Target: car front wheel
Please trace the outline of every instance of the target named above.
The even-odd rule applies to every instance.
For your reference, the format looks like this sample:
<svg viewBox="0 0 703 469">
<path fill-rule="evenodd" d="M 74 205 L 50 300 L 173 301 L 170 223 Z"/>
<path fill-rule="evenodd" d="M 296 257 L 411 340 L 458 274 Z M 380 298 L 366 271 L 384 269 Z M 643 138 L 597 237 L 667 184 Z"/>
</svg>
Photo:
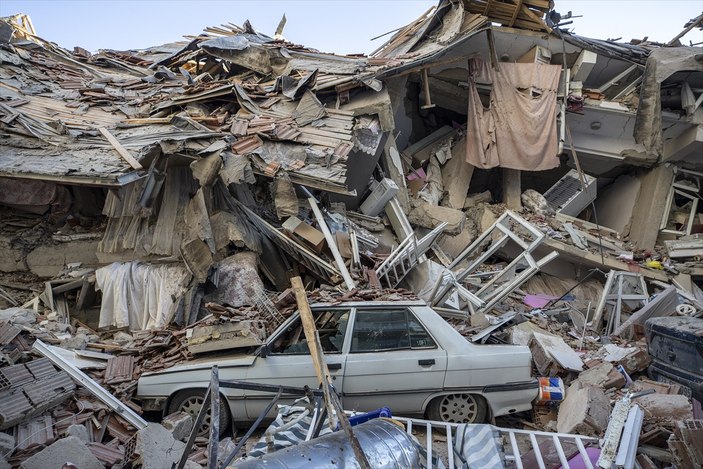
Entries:
<svg viewBox="0 0 703 469">
<path fill-rule="evenodd" d="M 427 412 L 428 418 L 432 420 L 453 423 L 481 423 L 485 421 L 487 413 L 487 405 L 483 396 L 465 393 L 460 394 L 451 394 L 440 396 L 431 401 L 428 407 Z"/>
<path fill-rule="evenodd" d="M 169 414 L 177 412 L 184 412 L 190 414 L 194 423 L 204 401 L 204 390 L 192 389 L 178 392 L 173 398 L 169 406 Z M 221 435 L 225 432 L 231 421 L 229 408 L 225 399 L 220 396 L 220 420 L 219 431 Z M 211 410 L 208 409 L 201 426 L 198 432 L 198 436 L 204 436 L 209 433 L 211 420 Z"/>
</svg>

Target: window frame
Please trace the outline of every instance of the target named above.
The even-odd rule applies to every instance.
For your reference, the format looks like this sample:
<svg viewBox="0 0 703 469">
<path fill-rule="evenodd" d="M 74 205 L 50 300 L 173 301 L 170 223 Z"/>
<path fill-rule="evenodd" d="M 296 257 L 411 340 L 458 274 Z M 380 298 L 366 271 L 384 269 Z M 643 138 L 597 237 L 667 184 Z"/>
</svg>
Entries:
<svg viewBox="0 0 703 469">
<path fill-rule="evenodd" d="M 286 332 L 289 329 L 297 324 L 302 328 L 302 320 L 299 309 L 291 316 L 289 321 L 284 322 L 278 332 L 270 337 L 266 344 L 268 350 L 266 355 L 277 356 L 291 356 L 310 355 L 309 351 L 307 352 L 279 352 L 273 351 L 273 346 Z M 344 354 L 347 346 L 348 336 L 351 332 L 350 327 L 352 326 L 354 317 L 354 307 L 332 307 L 328 308 L 323 308 L 311 309 L 315 322 L 318 316 L 330 312 L 338 312 L 342 314 L 347 313 L 349 315 L 344 333 L 344 337 L 340 351 L 322 351 L 326 355 L 339 355 Z M 301 336 L 304 337 L 304 332 L 301 330 Z"/>
<path fill-rule="evenodd" d="M 348 342 L 347 353 L 352 354 L 377 353 L 381 353 L 403 351 L 442 350 L 439 343 L 433 335 L 430 330 L 420 319 L 414 312 L 412 308 L 403 306 L 395 307 L 389 305 L 382 309 L 375 307 L 358 307 L 354 309 L 353 321 L 350 321 L 352 329 L 347 331 L 344 342 Z M 411 345 L 412 343 L 409 326 L 409 315 L 411 315 L 423 329 L 433 342 L 433 346 L 416 347 L 410 346 L 399 348 L 392 348 L 368 350 L 356 351 L 352 349 L 353 345 L 353 338 L 354 330 L 358 321 L 360 312 L 383 312 L 402 311 L 406 312 L 406 328 L 408 335 L 408 340 Z"/>
</svg>

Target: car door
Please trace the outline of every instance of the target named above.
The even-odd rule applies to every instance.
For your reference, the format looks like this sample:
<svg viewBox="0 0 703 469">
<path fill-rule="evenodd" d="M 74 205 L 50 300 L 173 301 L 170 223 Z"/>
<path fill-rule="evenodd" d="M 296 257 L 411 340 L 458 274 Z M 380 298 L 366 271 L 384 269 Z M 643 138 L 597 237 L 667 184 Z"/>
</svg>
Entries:
<svg viewBox="0 0 703 469">
<path fill-rule="evenodd" d="M 254 365 L 249 368 L 246 378 L 248 382 L 257 383 L 301 387 L 308 386 L 317 390 L 319 384 L 299 316 L 278 333 L 274 334 L 267 344 L 268 353 L 258 357 Z M 350 316 L 350 309 L 313 309 L 313 316 L 327 364 L 335 387 L 341 391 L 344 373 L 344 362 L 342 350 Z M 272 398 L 273 394 L 253 391 L 245 391 L 245 408 L 249 419 L 256 419 Z M 287 396 L 289 402 L 294 398 L 303 397 L 299 396 Z"/>
<path fill-rule="evenodd" d="M 408 307 L 391 307 L 383 309 L 359 309 L 355 311 L 353 328 L 349 336 L 343 386 L 343 402 L 346 410 L 370 411 L 383 406 L 389 406 L 393 412 L 400 415 L 421 414 L 423 403 L 430 394 L 442 389 L 447 365 L 447 354 Z"/>
</svg>

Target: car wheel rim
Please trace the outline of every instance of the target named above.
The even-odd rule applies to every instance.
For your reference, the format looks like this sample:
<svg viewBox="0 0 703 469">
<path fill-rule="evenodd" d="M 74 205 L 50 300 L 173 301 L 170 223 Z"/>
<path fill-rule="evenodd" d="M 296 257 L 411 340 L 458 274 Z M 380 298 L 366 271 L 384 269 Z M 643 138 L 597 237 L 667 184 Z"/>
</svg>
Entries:
<svg viewBox="0 0 703 469">
<path fill-rule="evenodd" d="M 204 402 L 204 398 L 199 396 L 192 396 L 187 399 L 182 403 L 180 407 L 180 411 L 190 414 L 195 423 L 197 416 L 201 409 Z M 204 417 L 203 422 L 198 433 L 201 434 L 205 433 L 209 429 L 210 423 L 210 411 L 209 408 Z"/>
<path fill-rule="evenodd" d="M 442 397 L 439 408 L 442 420 L 455 423 L 471 423 L 475 421 L 478 411 L 478 407 L 475 399 L 470 394 L 453 394 Z"/>
</svg>

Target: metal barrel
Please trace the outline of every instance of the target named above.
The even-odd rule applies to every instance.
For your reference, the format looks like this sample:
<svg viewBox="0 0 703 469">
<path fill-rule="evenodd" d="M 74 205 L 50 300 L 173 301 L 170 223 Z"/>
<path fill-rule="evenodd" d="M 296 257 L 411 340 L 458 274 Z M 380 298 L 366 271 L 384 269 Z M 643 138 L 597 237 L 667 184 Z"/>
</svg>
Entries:
<svg viewBox="0 0 703 469">
<path fill-rule="evenodd" d="M 244 469 L 303 469 L 317 468 L 326 469 L 359 468 L 350 442 L 343 431 L 337 431 L 300 444 L 265 455 L 260 458 L 249 460 L 234 464 L 229 468 Z M 375 419 L 354 427 L 353 431 L 372 469 L 404 469 L 420 467 L 420 452 L 413 440 L 399 425 L 383 419 Z"/>
</svg>

